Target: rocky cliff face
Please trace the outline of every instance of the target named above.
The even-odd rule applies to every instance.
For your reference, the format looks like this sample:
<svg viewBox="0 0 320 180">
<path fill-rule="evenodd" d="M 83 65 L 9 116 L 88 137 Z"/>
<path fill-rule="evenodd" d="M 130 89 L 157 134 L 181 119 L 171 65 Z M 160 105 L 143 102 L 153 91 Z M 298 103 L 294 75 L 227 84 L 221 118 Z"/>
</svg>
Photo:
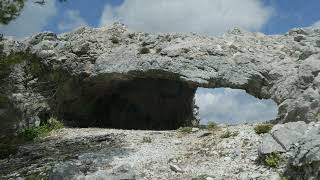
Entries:
<svg viewBox="0 0 320 180">
<path fill-rule="evenodd" d="M 111 27 L 96 28 L 81 28 L 73 32 L 59 35 L 47 32 L 37 34 L 24 40 L 17 41 L 6 38 L 1 40 L 0 81 L 1 85 L 0 108 L 1 124 L 7 131 L 38 125 L 42 119 L 46 119 L 50 116 L 57 116 L 72 126 L 86 126 L 123 127 L 123 123 L 128 125 L 124 128 L 161 129 L 173 129 L 183 125 L 197 124 L 198 120 L 193 117 L 193 97 L 197 87 L 208 87 L 212 88 L 225 87 L 243 89 L 248 93 L 258 98 L 271 98 L 279 105 L 279 112 L 276 122 L 281 123 L 300 120 L 305 122 L 320 121 L 320 29 L 294 29 L 284 35 L 269 36 L 259 33 L 251 33 L 236 29 L 227 33 L 222 37 L 208 37 L 191 34 L 153 34 L 130 31 L 120 24 L 115 24 Z"/>
</svg>

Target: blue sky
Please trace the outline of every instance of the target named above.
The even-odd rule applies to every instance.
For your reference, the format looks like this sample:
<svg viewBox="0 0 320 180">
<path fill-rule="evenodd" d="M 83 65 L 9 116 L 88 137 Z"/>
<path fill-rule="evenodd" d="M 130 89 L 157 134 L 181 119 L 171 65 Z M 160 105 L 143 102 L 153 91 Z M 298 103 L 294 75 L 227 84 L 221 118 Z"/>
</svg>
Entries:
<svg viewBox="0 0 320 180">
<path fill-rule="evenodd" d="M 267 34 L 283 33 L 288 31 L 290 29 L 296 27 L 304 27 L 309 26 L 315 23 L 320 20 L 320 1 L 318 0 L 263 0 L 264 4 L 270 6 L 274 9 L 274 13 L 272 18 L 266 23 L 265 27 L 263 27 L 262 31 Z"/>
<path fill-rule="evenodd" d="M 319 10 L 320 6 L 320 0 L 308 0 L 307 4 L 305 0 L 264 0 L 260 2 L 265 6 L 269 7 L 273 10 L 270 18 L 260 30 L 262 32 L 266 34 L 279 34 L 284 33 L 291 29 L 295 27 L 304 27 L 309 26 L 320 20 L 320 14 Z M 68 2 L 62 3 L 56 3 L 59 10 L 58 15 L 52 18 L 50 23 L 45 28 L 45 30 L 49 30 L 57 32 L 62 32 L 57 28 L 57 24 L 64 19 L 65 12 L 69 10 L 75 10 L 80 12 L 80 16 L 86 21 L 89 26 L 98 27 L 100 24 L 100 19 L 106 5 L 114 7 L 120 6 L 125 0 L 110 0 L 106 1 L 94 0 L 89 1 L 87 0 L 69 0 Z"/>
<path fill-rule="evenodd" d="M 40 31 L 52 31 L 56 33 L 67 32 L 84 25 L 94 27 L 99 27 L 110 24 L 115 21 L 120 21 L 128 26 L 131 30 L 153 32 L 194 32 L 209 35 L 221 35 L 226 31 L 235 27 L 239 27 L 251 31 L 258 31 L 268 34 L 282 34 L 295 27 L 320 26 L 320 0 L 314 0 L 213 0 L 104 0 L 68 0 L 62 3 L 52 0 L 46 0 L 46 4 L 43 6 L 33 3 L 34 0 L 28 0 L 21 14 L 17 19 L 6 26 L 0 24 L 0 32 L 7 36 L 13 36 L 17 38 L 22 38 L 33 34 Z M 211 90 L 205 89 L 198 89 L 196 96 L 197 103 L 200 107 L 200 114 L 203 122 L 210 121 L 233 123 L 269 120 L 275 117 L 277 112 L 277 106 L 270 100 L 259 100 L 251 96 L 240 90 L 220 89 Z"/>
<path fill-rule="evenodd" d="M 142 31 L 153 31 L 157 32 L 178 31 L 189 31 L 212 35 L 219 35 L 229 29 L 236 27 L 240 27 L 252 31 L 259 31 L 269 34 L 286 33 L 290 28 L 310 26 L 319 21 L 320 25 L 320 15 L 319 10 L 320 4 L 319 0 L 300 0 L 227 0 L 125 0 L 69 0 L 60 4 L 57 0 L 47 0 L 46 6 L 40 6 L 31 2 L 36 0 L 28 0 L 26 6 L 21 15 L 18 19 L 7 26 L 0 26 L 0 32 L 6 35 L 21 37 L 32 34 L 36 32 L 46 30 L 58 33 L 69 31 L 81 25 L 88 25 L 94 27 L 98 27 L 119 20 L 126 24 L 132 29 Z"/>
</svg>

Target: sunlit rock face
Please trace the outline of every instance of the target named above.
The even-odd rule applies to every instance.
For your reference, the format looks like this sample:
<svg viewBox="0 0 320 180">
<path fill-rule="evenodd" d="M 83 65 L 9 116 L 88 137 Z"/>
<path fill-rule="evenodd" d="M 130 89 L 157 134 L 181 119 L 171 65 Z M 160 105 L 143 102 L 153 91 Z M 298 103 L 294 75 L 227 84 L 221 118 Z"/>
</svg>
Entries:
<svg viewBox="0 0 320 180">
<path fill-rule="evenodd" d="M 10 53 L 24 52 L 33 55 L 39 59 L 36 63 L 31 59 L 10 64 L 10 73 L 5 77 L 6 81 L 1 81 L 1 93 L 8 100 L 4 103 L 8 111 L 16 111 L 14 127 L 20 129 L 29 126 L 36 126 L 40 121 L 48 116 L 56 116 L 69 122 L 74 121 L 79 121 L 79 126 L 85 126 L 89 125 L 88 121 L 93 117 L 92 123 L 107 125 L 106 120 L 120 118 L 118 112 L 108 107 L 110 103 L 119 108 L 132 104 L 135 110 L 123 109 L 127 117 L 125 121 L 129 120 L 129 112 L 136 111 L 131 119 L 143 119 L 144 125 L 147 121 L 146 114 L 151 113 L 159 114 L 150 119 L 158 123 L 158 115 L 166 112 L 168 117 L 165 121 L 175 119 L 174 125 L 167 125 L 170 129 L 182 124 L 194 124 L 190 116 L 192 109 L 194 92 L 197 87 L 216 88 L 225 87 L 244 90 L 257 98 L 270 99 L 277 103 L 279 109 L 276 122 L 280 123 L 301 120 L 307 122 L 320 121 L 320 50 L 319 43 L 320 29 L 295 29 L 284 35 L 269 36 L 259 33 L 251 33 L 236 29 L 227 33 L 222 37 L 208 37 L 191 34 L 153 34 L 130 31 L 121 24 L 116 24 L 110 27 L 94 28 L 81 28 L 73 32 L 59 35 L 47 32 L 38 34 L 21 41 L 17 41 L 4 38 L 1 42 L 2 52 L 1 62 L 9 62 L 7 57 Z M 174 81 L 175 86 L 180 84 L 183 88 L 181 97 L 177 95 L 173 98 L 178 102 L 155 103 L 145 99 L 153 97 L 160 101 L 167 101 L 161 95 L 162 90 L 156 88 L 168 88 L 169 93 L 174 89 L 169 86 Z M 112 85 L 126 80 L 124 88 Z M 150 91 L 148 97 L 142 98 L 142 92 Z M 173 105 L 177 113 L 170 111 L 169 104 Z M 131 92 L 135 93 L 142 100 L 136 100 Z M 118 127 L 123 123 L 110 121 Z M 1 117 L 1 121 L 7 122 L 12 120 Z M 89 99 L 95 103 L 89 104 L 83 99 Z M 164 129 L 163 125 L 154 129 Z M 112 113 L 103 118 L 108 111 Z M 78 117 L 89 117 L 83 120 Z M 155 126 L 143 125 L 147 128 Z M 109 91 L 114 93 L 110 96 Z M 133 91 L 128 90 L 133 87 Z"/>
</svg>

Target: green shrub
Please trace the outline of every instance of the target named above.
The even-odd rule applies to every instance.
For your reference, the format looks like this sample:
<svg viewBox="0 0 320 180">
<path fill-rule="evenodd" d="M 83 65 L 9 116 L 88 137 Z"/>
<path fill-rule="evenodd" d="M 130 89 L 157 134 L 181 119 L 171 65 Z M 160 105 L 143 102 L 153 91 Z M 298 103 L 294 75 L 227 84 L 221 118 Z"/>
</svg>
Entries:
<svg viewBox="0 0 320 180">
<path fill-rule="evenodd" d="M 208 122 L 207 128 L 209 129 L 207 130 L 214 130 L 218 128 L 218 127 L 217 123 L 213 122 Z"/>
<path fill-rule="evenodd" d="M 153 140 L 149 137 L 143 137 L 143 138 L 142 142 L 145 143 L 151 143 L 152 141 Z"/>
<path fill-rule="evenodd" d="M 0 175 L 0 179 L 3 180 L 8 180 L 10 179 L 6 176 L 4 176 Z"/>
<path fill-rule="evenodd" d="M 42 125 L 38 127 L 29 128 L 23 131 L 20 135 L 24 137 L 27 140 L 32 140 L 38 137 L 41 137 L 47 135 L 50 131 L 49 127 L 46 123 L 45 125 Z"/>
<path fill-rule="evenodd" d="M 28 62 L 30 69 L 31 74 L 35 75 L 40 73 L 41 69 L 40 60 L 36 56 L 29 53 L 19 52 L 17 53 L 11 53 L 11 54 L 7 56 L 1 55 L 0 66 L 0 80 L 2 80 L 8 77 L 11 72 L 12 67 L 17 64 L 20 64 L 24 62 Z"/>
<path fill-rule="evenodd" d="M 113 36 L 113 37 L 110 38 L 111 42 L 114 44 L 119 44 L 120 42 L 118 38 Z"/>
<path fill-rule="evenodd" d="M 191 133 L 192 131 L 192 127 L 180 127 L 178 130 L 179 132 L 184 133 Z"/>
<path fill-rule="evenodd" d="M 257 134 L 268 133 L 273 127 L 273 125 L 271 124 L 259 124 L 255 126 L 254 130 Z"/>
<path fill-rule="evenodd" d="M 40 175 L 38 174 L 40 173 L 33 173 L 29 175 L 28 175 L 25 180 L 40 180 L 49 179 Z"/>
<path fill-rule="evenodd" d="M 150 49 L 146 47 L 142 47 L 139 51 L 139 54 L 146 54 L 150 53 Z"/>
<path fill-rule="evenodd" d="M 0 62 L 0 79 L 4 79 L 4 78 L 8 77 L 11 71 L 11 69 L 15 64 L 19 64 L 23 62 L 25 54 L 23 53 L 13 53 L 8 56 L 1 59 Z"/>
<path fill-rule="evenodd" d="M 240 133 L 238 131 L 232 132 L 228 130 L 227 131 L 223 133 L 220 137 L 221 138 L 225 138 L 234 137 L 238 135 Z"/>
<path fill-rule="evenodd" d="M 35 127 L 24 130 L 20 135 L 21 136 L 27 140 L 29 141 L 39 137 L 41 137 L 45 136 L 49 133 L 54 130 L 60 129 L 64 127 L 63 123 L 60 122 L 54 118 L 50 118 L 47 123 L 44 124 L 39 126 L 40 127 Z"/>
<path fill-rule="evenodd" d="M 270 154 L 265 156 L 264 162 L 266 166 L 273 167 L 273 168 L 278 167 L 279 164 L 281 160 L 280 154 L 278 153 L 274 153 L 274 152 Z"/>
<path fill-rule="evenodd" d="M 51 117 L 48 121 L 47 125 L 48 124 L 50 129 L 53 130 L 61 129 L 64 128 L 64 124 L 60 121 L 55 118 L 53 118 Z"/>
</svg>

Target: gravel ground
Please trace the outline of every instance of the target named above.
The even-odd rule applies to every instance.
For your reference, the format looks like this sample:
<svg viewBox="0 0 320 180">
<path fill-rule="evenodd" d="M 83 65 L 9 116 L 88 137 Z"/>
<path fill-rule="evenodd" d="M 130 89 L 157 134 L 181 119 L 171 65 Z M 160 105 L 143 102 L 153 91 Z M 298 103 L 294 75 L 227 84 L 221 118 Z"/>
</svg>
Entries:
<svg viewBox="0 0 320 180">
<path fill-rule="evenodd" d="M 281 174 L 281 169 L 272 169 L 258 163 L 258 158 L 257 149 L 263 135 L 256 135 L 253 129 L 254 125 L 245 125 L 229 126 L 221 125 L 216 129 L 211 131 L 203 129 L 193 129 L 195 132 L 184 133 L 177 131 L 154 131 L 124 130 L 89 128 L 84 129 L 70 128 L 65 128 L 51 133 L 48 137 L 36 140 L 35 142 L 22 146 L 17 154 L 7 159 L 1 160 L 0 174 L 13 179 L 20 177 L 36 176 L 45 178 L 52 174 L 54 168 L 67 164 L 71 164 L 78 170 L 72 170 L 80 175 L 74 179 L 100 179 L 97 177 L 112 177 L 106 175 L 113 174 L 113 179 L 121 179 L 122 175 L 128 176 L 132 179 L 222 179 L 271 179 L 277 176 L 276 170 Z M 118 172 L 119 168 L 126 169 Z"/>
</svg>

